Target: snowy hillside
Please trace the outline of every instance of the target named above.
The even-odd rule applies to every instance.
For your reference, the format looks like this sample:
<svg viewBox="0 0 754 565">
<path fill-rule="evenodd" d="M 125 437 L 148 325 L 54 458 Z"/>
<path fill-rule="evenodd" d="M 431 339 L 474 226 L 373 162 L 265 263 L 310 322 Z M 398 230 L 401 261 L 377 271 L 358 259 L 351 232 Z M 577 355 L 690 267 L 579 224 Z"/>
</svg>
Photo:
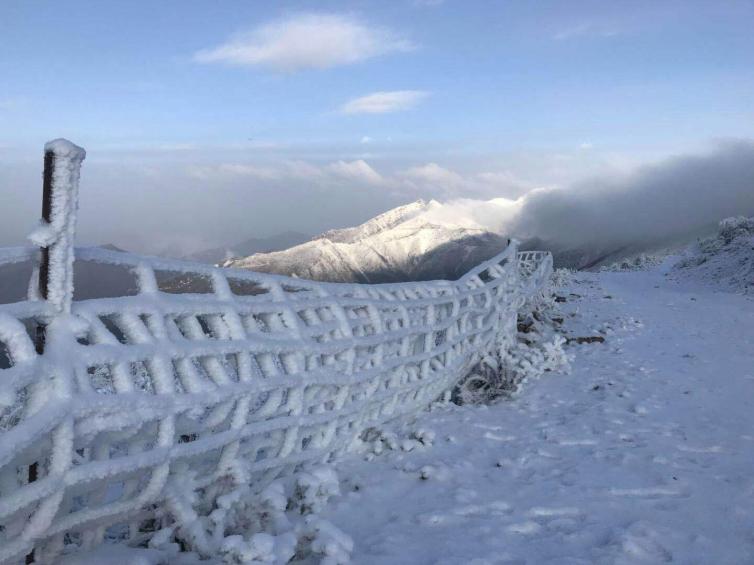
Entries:
<svg viewBox="0 0 754 565">
<path fill-rule="evenodd" d="M 750 294 L 754 294 L 754 218 L 737 217 L 725 219 L 720 223 L 718 232 L 715 236 L 700 241 L 686 252 L 684 257 L 674 268 L 670 275 L 674 279 L 688 281 L 699 281 L 723 290 Z"/>
<path fill-rule="evenodd" d="M 297 540 L 313 540 L 319 554 L 305 554 L 300 563 L 352 563 L 362 565 L 601 563 L 620 564 L 698 563 L 749 564 L 754 554 L 754 360 L 754 301 L 738 293 L 716 291 L 723 276 L 752 258 L 749 219 L 722 222 L 719 240 L 704 243 L 686 255 L 707 259 L 674 267 L 681 257 L 669 256 L 660 264 L 650 260 L 624 271 L 556 273 L 557 309 L 548 315 L 566 340 L 571 369 L 542 372 L 522 360 L 520 366 L 530 376 L 510 399 L 486 405 L 439 403 L 417 419 L 384 425 L 364 436 L 360 452 L 336 464 L 338 480 L 330 467 L 317 469 L 294 485 L 275 483 L 258 501 L 260 517 L 245 536 L 236 536 L 211 563 L 286 562 Z M 197 563 L 193 554 L 176 554 L 177 545 L 145 550 L 117 550 L 122 563 Z M 113 554 L 106 548 L 68 564 L 98 563 Z M 534 343 L 526 323 L 519 325 L 521 344 Z M 307 512 L 301 511 L 301 493 L 310 498 Z"/>
<path fill-rule="evenodd" d="M 281 252 L 255 254 L 245 258 L 226 262 L 225 266 L 238 267 L 258 271 L 293 275 L 309 279 L 348 282 L 379 282 L 409 280 L 428 280 L 440 278 L 456 278 L 474 266 L 500 252 L 507 244 L 507 238 L 495 233 L 482 223 L 471 217 L 451 213 L 447 206 L 434 201 L 425 202 L 421 200 L 384 213 L 357 227 L 329 231 L 310 241 Z"/>
</svg>

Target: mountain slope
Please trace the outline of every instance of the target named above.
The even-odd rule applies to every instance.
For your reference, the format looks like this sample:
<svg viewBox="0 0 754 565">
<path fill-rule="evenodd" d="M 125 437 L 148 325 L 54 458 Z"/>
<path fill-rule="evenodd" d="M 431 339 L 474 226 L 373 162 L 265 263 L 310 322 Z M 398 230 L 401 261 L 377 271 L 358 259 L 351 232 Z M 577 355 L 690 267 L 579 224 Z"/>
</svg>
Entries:
<svg viewBox="0 0 754 565">
<path fill-rule="evenodd" d="M 255 252 L 244 258 L 226 261 L 225 266 L 282 274 L 323 281 L 372 283 L 457 278 L 477 264 L 495 255 L 505 248 L 509 236 L 521 239 L 521 250 L 539 249 L 552 251 L 556 267 L 594 269 L 643 252 L 654 252 L 662 248 L 684 244 L 700 234 L 686 234 L 671 241 L 655 242 L 638 242 L 628 245 L 596 238 L 587 245 L 569 243 L 565 240 L 542 239 L 524 232 L 520 233 L 516 219 L 523 201 L 498 198 L 489 200 L 460 199 L 444 203 L 420 200 L 385 212 L 358 226 L 327 231 L 309 241 L 284 250 L 270 253 Z"/>
<path fill-rule="evenodd" d="M 443 278 L 456 278 L 477 264 L 499 253 L 507 244 L 507 239 L 490 231 L 474 221 L 437 217 L 443 205 L 435 201 L 419 201 L 393 209 L 355 227 L 329 231 L 310 241 L 283 251 L 268 253 L 258 253 L 242 259 L 226 261 L 225 266 L 244 268 L 257 271 L 294 275 L 308 279 L 347 282 L 365 282 L 370 283 Z"/>
<path fill-rule="evenodd" d="M 721 221 L 716 235 L 699 241 L 686 251 L 682 260 L 677 263 L 669 274 L 674 280 L 702 282 L 720 289 L 749 295 L 754 294 L 754 218 L 739 216 Z"/>
<path fill-rule="evenodd" d="M 497 199 L 488 200 L 459 199 L 444 203 L 420 200 L 388 211 L 358 226 L 328 231 L 306 243 L 275 253 L 255 253 L 241 259 L 227 261 L 225 265 L 259 271 L 292 275 L 315 280 L 350 282 L 378 282 L 456 278 L 476 264 L 493 256 L 505 247 L 508 237 L 520 239 L 522 250 L 540 249 L 553 252 L 555 266 L 586 270 L 597 269 L 644 253 L 661 254 L 683 247 L 696 238 L 714 232 L 714 225 L 702 225 L 662 237 L 655 237 L 626 241 L 597 234 L 586 242 L 570 237 L 565 233 L 555 238 L 531 232 L 519 221 L 524 200 Z"/>
</svg>

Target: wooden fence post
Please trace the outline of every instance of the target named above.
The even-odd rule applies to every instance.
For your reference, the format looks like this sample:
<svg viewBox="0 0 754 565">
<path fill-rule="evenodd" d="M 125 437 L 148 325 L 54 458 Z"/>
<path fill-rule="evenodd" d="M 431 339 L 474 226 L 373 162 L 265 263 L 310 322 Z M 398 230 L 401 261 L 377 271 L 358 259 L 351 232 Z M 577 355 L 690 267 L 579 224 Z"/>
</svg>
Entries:
<svg viewBox="0 0 754 565">
<path fill-rule="evenodd" d="M 73 294 L 73 278 L 74 244 L 80 168 L 86 154 L 83 149 L 64 139 L 57 139 L 46 144 L 44 159 L 42 219 L 40 227 L 31 235 L 32 241 L 41 247 L 41 258 L 39 268 L 39 296 L 50 303 L 56 313 L 65 313 L 70 311 Z"/>
<path fill-rule="evenodd" d="M 39 298 L 50 303 L 56 315 L 70 312 L 73 295 L 74 238 L 78 203 L 78 189 L 81 164 L 85 157 L 85 150 L 64 139 L 57 139 L 46 144 L 44 156 L 42 218 L 40 225 L 31 235 L 30 239 L 41 248 L 38 272 L 38 288 Z M 45 352 L 46 332 L 46 320 L 38 320 L 35 329 L 35 350 L 40 355 Z M 35 482 L 39 474 L 39 463 L 35 462 L 28 466 L 28 483 Z M 34 549 L 25 558 L 26 564 L 35 562 Z"/>
</svg>

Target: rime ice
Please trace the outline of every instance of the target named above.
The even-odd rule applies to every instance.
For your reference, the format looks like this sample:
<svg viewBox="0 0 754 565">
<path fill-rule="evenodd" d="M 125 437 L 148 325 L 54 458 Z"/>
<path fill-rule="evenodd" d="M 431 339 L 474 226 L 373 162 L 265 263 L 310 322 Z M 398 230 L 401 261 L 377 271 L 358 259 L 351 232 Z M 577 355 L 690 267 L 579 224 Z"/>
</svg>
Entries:
<svg viewBox="0 0 754 565">
<path fill-rule="evenodd" d="M 347 563 L 354 544 L 346 532 L 319 515 L 340 489 L 333 470 L 319 465 L 335 461 L 355 446 L 362 431 L 389 421 L 418 414 L 445 393 L 477 363 L 510 343 L 517 313 L 542 298 L 552 266 L 549 253 L 517 254 L 516 243 L 457 280 L 383 285 L 329 284 L 101 250 L 76 248 L 76 261 L 115 266 L 134 279 L 134 295 L 72 301 L 72 267 L 78 169 L 85 152 L 60 139 L 47 146 L 54 157 L 51 221 L 36 228 L 31 241 L 49 248 L 50 270 L 47 300 L 30 292 L 29 300 L 0 307 L 0 560 L 19 559 L 33 549 L 39 562 L 93 548 L 105 541 L 139 544 L 170 557 L 224 558 L 229 562 L 279 562 L 294 556 L 333 564 Z M 165 292 L 163 273 L 207 282 L 207 290 L 177 293 Z M 45 351 L 38 356 L 24 321 L 33 327 L 41 319 L 46 327 Z M 431 433 L 419 432 L 404 442 L 406 452 L 424 449 L 433 442 Z M 0 251 L 0 261 L 17 262 L 33 257 L 33 249 Z M 237 295 L 233 289 L 240 282 L 255 289 L 251 295 Z"/>
</svg>

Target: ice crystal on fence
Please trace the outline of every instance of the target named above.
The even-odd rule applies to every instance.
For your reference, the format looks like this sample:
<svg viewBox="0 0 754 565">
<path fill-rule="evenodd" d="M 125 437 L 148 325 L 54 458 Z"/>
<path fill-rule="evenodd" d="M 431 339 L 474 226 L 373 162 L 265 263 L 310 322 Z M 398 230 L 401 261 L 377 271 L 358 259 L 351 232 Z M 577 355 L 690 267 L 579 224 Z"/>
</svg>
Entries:
<svg viewBox="0 0 754 565">
<path fill-rule="evenodd" d="M 568 372 L 570 368 L 570 357 L 563 348 L 567 340 L 556 331 L 557 305 L 551 292 L 543 292 L 532 303 L 530 307 L 522 310 L 518 315 L 517 332 L 514 338 L 501 342 L 499 348 L 488 353 L 454 389 L 453 398 L 457 404 L 470 404 L 489 403 L 512 394 L 526 381 L 540 376 L 546 372 L 555 371 Z M 571 274 L 559 269 L 560 273 L 554 276 L 553 286 L 561 286 Z"/>
</svg>

